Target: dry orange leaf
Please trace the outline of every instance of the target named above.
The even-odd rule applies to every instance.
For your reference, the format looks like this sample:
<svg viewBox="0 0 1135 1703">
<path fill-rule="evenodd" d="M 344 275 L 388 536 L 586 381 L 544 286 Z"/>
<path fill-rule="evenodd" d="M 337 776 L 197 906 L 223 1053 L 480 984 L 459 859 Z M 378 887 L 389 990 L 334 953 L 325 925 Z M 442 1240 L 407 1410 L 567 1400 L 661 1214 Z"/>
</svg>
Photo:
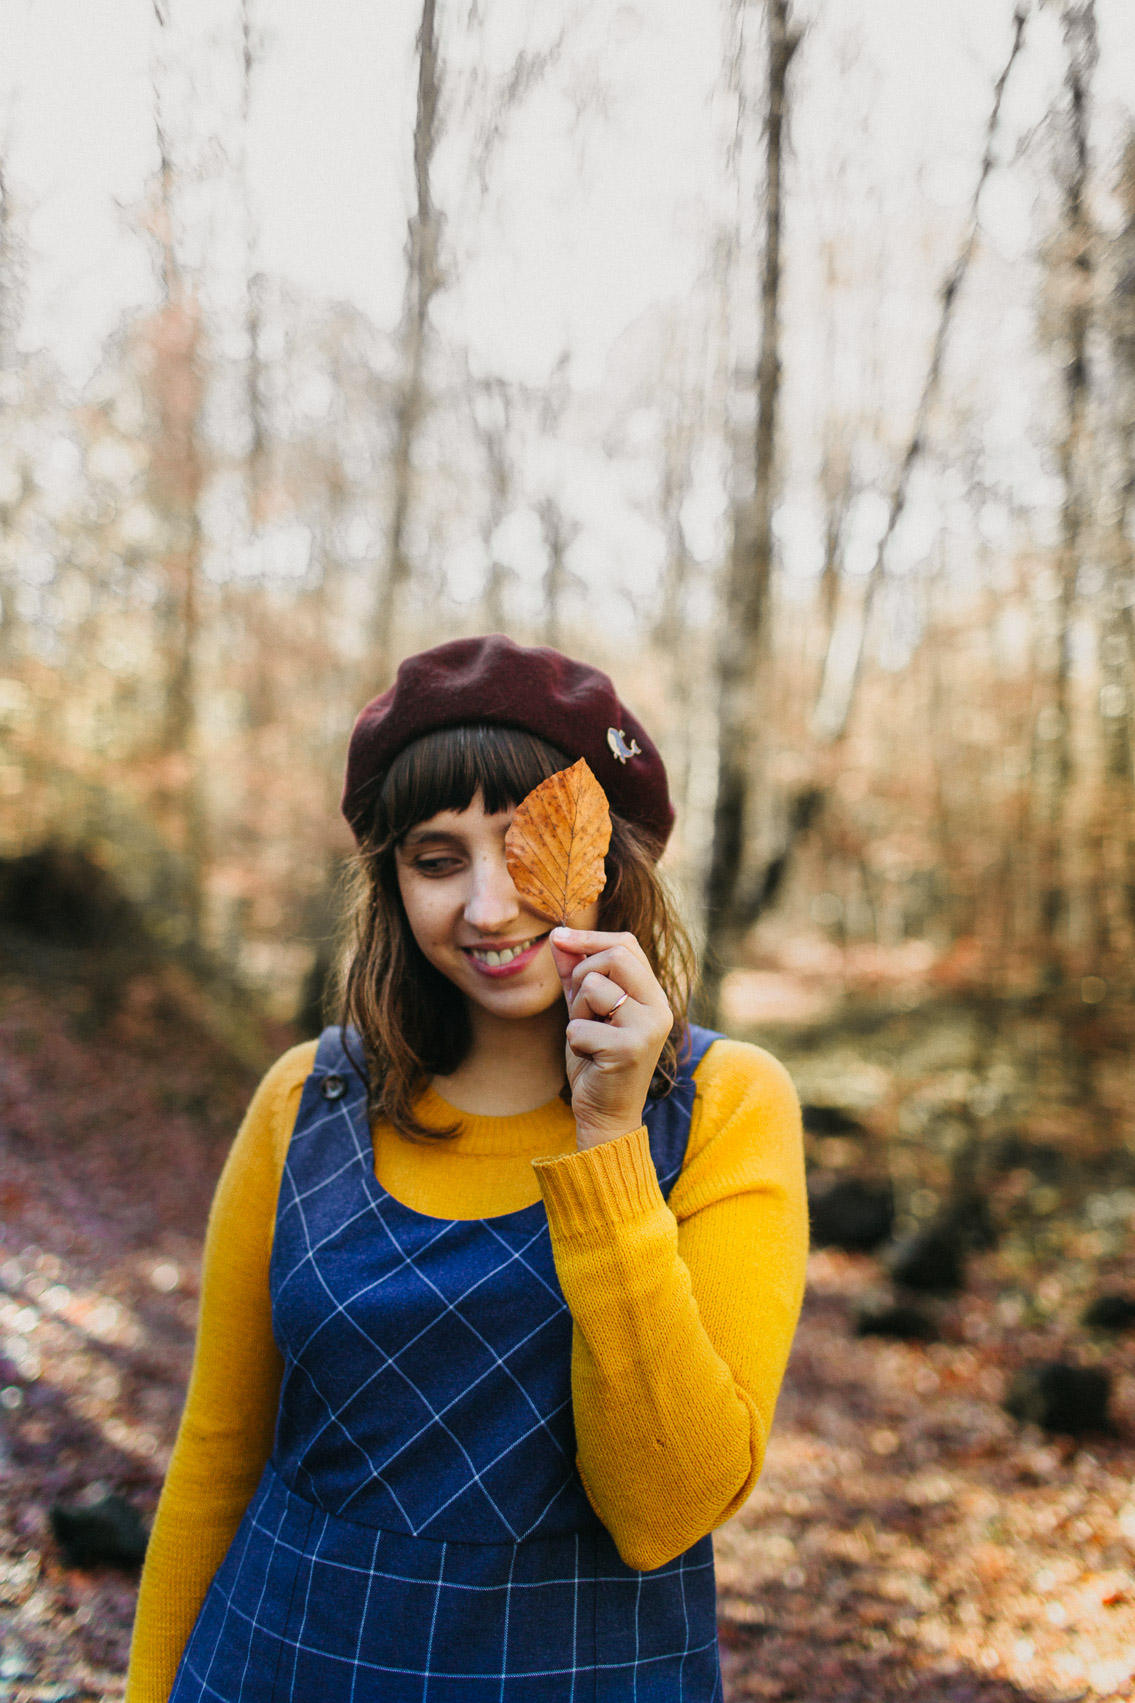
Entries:
<svg viewBox="0 0 1135 1703">
<path fill-rule="evenodd" d="M 583 758 L 569 768 L 554 774 L 530 792 L 517 809 L 504 843 L 507 867 L 519 894 L 537 910 L 565 924 L 570 916 L 594 902 L 606 883 L 604 861 L 611 835 L 611 821 L 605 793 Z"/>
</svg>

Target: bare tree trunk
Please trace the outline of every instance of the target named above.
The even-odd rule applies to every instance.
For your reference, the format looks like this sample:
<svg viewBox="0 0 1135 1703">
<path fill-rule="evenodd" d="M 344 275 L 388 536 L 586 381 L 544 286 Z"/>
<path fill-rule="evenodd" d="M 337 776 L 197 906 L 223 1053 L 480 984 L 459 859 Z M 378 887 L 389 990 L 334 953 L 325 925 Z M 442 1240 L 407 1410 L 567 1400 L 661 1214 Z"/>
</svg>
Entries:
<svg viewBox="0 0 1135 1703">
<path fill-rule="evenodd" d="M 696 735 L 691 728 L 697 679 L 690 651 L 690 630 L 686 613 L 692 562 L 680 513 L 690 489 L 692 460 L 697 426 L 689 399 L 679 391 L 665 426 L 659 500 L 660 516 L 665 538 L 665 557 L 658 613 L 652 631 L 653 643 L 668 674 L 669 692 L 674 709 L 675 761 L 670 764 L 672 792 L 681 819 L 688 812 L 693 744 Z"/>
<path fill-rule="evenodd" d="M 671 382 L 656 388 L 656 404 L 661 415 L 661 458 L 658 515 L 665 537 L 665 556 L 657 613 L 652 624 L 652 637 L 664 655 L 670 659 L 675 690 L 688 689 L 688 670 L 683 664 L 683 641 L 687 632 L 686 604 L 692 564 L 681 513 L 691 490 L 694 456 L 705 429 L 705 343 L 691 350 L 688 319 L 668 333 L 662 358 Z"/>
<path fill-rule="evenodd" d="M 196 655 L 200 622 L 200 576 L 202 533 L 198 507 L 205 477 L 199 437 L 199 420 L 203 399 L 203 329 L 199 304 L 193 290 L 178 280 L 175 293 L 162 307 L 151 326 L 149 338 L 153 360 L 149 386 L 156 417 L 156 440 L 150 462 L 150 490 L 163 520 L 167 543 L 164 556 L 163 644 L 166 660 L 166 691 L 160 748 L 167 754 L 187 754 L 193 745 L 196 725 Z"/>
<path fill-rule="evenodd" d="M 189 945 L 200 942 L 206 830 L 197 748 L 197 657 L 200 623 L 202 532 L 199 505 L 205 478 L 199 426 L 204 397 L 204 330 L 199 300 L 190 281 L 184 275 L 177 252 L 174 201 L 175 172 L 170 141 L 164 126 L 160 88 L 156 77 L 152 96 L 159 161 L 153 228 L 158 247 L 162 304 L 147 330 L 150 347 L 149 386 L 155 433 L 149 471 L 150 498 L 162 520 L 165 544 L 162 566 L 163 594 L 160 605 L 160 640 L 165 671 L 164 711 L 158 739 L 162 778 L 160 788 L 187 874 L 182 892 L 169 895 L 173 909 L 182 911 Z M 168 7 L 154 0 L 154 12 L 160 31 L 168 27 Z"/>
<path fill-rule="evenodd" d="M 865 643 L 873 606 L 881 583 L 889 544 L 905 508 L 911 475 L 925 448 L 929 421 L 940 391 L 945 352 L 957 302 L 977 244 L 981 197 L 992 170 L 1004 92 L 1014 64 L 1023 45 L 1027 8 L 1022 2 L 1015 11 L 1010 51 L 995 85 L 981 163 L 959 252 L 941 288 L 941 312 L 912 430 L 891 491 L 887 520 L 862 597 L 848 645 L 846 631 L 835 621 L 814 719 L 815 732 L 828 744 L 839 740 L 846 731 L 861 675 Z"/>
<path fill-rule="evenodd" d="M 795 845 L 815 822 L 825 796 L 819 787 L 805 787 L 786 804 L 778 847 L 746 892 L 741 891 L 746 815 L 755 760 L 754 701 L 751 691 L 747 698 L 749 720 L 728 713 L 732 703 L 745 703 L 743 651 L 752 649 L 753 632 L 766 634 L 771 555 L 771 486 L 766 472 L 742 527 L 735 523 L 727 609 L 743 613 L 723 642 L 728 664 L 719 668 L 722 710 L 721 767 L 707 898 L 707 961 L 698 1005 L 708 1019 L 715 1014 L 725 959 L 741 934 L 773 900 L 782 885 Z M 834 746 L 845 733 L 861 676 L 864 646 L 873 603 L 881 581 L 888 547 L 905 507 L 911 474 L 925 447 L 929 420 L 940 390 L 945 352 L 956 303 L 976 246 L 981 195 L 992 168 L 1005 87 L 1023 44 L 1027 8 L 1023 1 L 1015 10 L 1010 50 L 995 85 L 981 163 L 962 244 L 941 291 L 941 313 L 911 436 L 893 486 L 887 522 L 858 612 L 849 623 L 839 619 L 837 555 L 848 493 L 834 466 L 824 471 L 835 479 L 829 495 L 825 571 L 821 590 L 827 625 L 827 653 L 813 724 L 823 744 Z M 764 471 L 770 464 L 761 457 L 762 424 L 775 445 L 775 368 L 764 366 L 770 304 L 775 318 L 775 293 L 768 289 L 779 237 L 779 182 L 776 203 L 776 238 L 773 242 L 773 162 L 779 171 L 781 143 L 777 107 L 783 122 L 784 79 L 795 42 L 789 31 L 786 7 L 771 9 L 767 144 L 770 199 L 766 211 L 765 286 L 762 291 L 762 370 L 758 376 L 757 464 Z M 747 597 L 735 600 L 738 571 L 747 561 L 752 568 Z M 773 405 L 765 410 L 762 378 Z"/>
<path fill-rule="evenodd" d="M 568 521 L 555 498 L 545 497 L 537 506 L 548 561 L 543 576 L 543 608 L 544 612 L 543 643 L 558 649 L 562 639 L 562 610 L 564 595 L 571 577 L 566 566 L 566 555 L 579 529 Z"/>
<path fill-rule="evenodd" d="M 13 230 L 13 210 L 5 155 L 0 151 L 0 373 L 8 373 L 15 363 L 15 330 L 19 315 L 18 304 L 19 289 Z M 0 662 L 15 663 L 22 653 L 22 623 L 19 617 L 16 598 L 18 575 L 8 564 L 8 554 L 4 551 L 0 568 Z M 21 490 L 0 504 L 0 539 L 9 530 L 27 494 L 28 484 L 21 474 Z"/>
<path fill-rule="evenodd" d="M 756 761 L 758 687 L 767 644 L 770 609 L 777 416 L 781 372 L 779 347 L 783 166 L 788 69 L 801 36 L 790 21 L 790 0 L 767 0 L 767 50 L 764 238 L 759 301 L 761 341 L 756 374 L 756 403 L 751 496 L 734 503 L 731 551 L 721 612 L 716 667 L 718 702 L 718 781 L 708 873 L 705 886 L 705 947 L 699 1008 L 707 1020 L 716 1015 L 723 971 L 746 924 L 746 908 L 739 901 Z"/>
<path fill-rule="evenodd" d="M 384 681 L 391 669 L 396 646 L 396 626 L 403 593 L 412 573 L 407 550 L 407 534 L 414 496 L 414 455 L 427 409 L 426 380 L 431 305 L 442 284 L 440 257 L 441 217 L 432 196 L 432 169 L 438 138 L 442 71 L 436 24 L 436 0 L 423 0 L 418 37 L 418 88 L 414 136 L 415 210 L 409 222 L 407 249 L 407 278 L 401 337 L 401 374 L 395 407 L 395 437 L 391 463 L 392 483 L 385 570 L 375 607 L 373 641 L 379 679 Z"/>
<path fill-rule="evenodd" d="M 505 622 L 504 593 L 509 571 L 499 559 L 495 546 L 496 532 L 509 510 L 513 485 L 513 470 L 510 458 L 510 440 L 512 417 L 512 397 L 508 383 L 500 378 L 472 383 L 470 400 L 474 428 L 484 454 L 488 498 L 484 513 L 482 536 L 488 561 L 483 601 L 485 626 L 490 631 L 502 631 Z"/>
<path fill-rule="evenodd" d="M 245 395 L 249 434 L 249 447 L 246 462 L 246 477 L 250 519 L 257 525 L 263 488 L 266 441 L 262 353 L 263 307 L 263 280 L 257 268 L 257 232 L 249 181 L 248 146 L 254 79 L 261 49 L 254 13 L 255 0 L 240 0 L 241 50 L 241 122 L 244 153 L 241 164 L 241 184 L 245 248 L 245 329 L 248 347 L 245 368 Z"/>
<path fill-rule="evenodd" d="M 1124 148 L 1118 187 L 1125 222 L 1113 249 L 1115 271 L 1108 306 L 1108 330 L 1116 392 L 1113 426 L 1119 473 L 1106 544 L 1109 578 L 1099 637 L 1100 675 L 1100 731 L 1103 747 L 1104 784 L 1100 814 L 1106 873 L 1104 900 L 1108 917 L 1106 949 L 1114 963 L 1130 960 L 1135 941 L 1135 701 L 1135 556 L 1129 531 L 1135 512 L 1135 132 Z"/>
<path fill-rule="evenodd" d="M 1067 160 L 1062 187 L 1064 225 L 1057 245 L 1055 275 L 1058 299 L 1059 345 L 1064 352 L 1063 369 L 1064 420 L 1057 455 L 1063 493 L 1059 550 L 1057 559 L 1058 593 L 1052 612 L 1055 629 L 1050 635 L 1053 663 L 1045 701 L 1039 708 L 1034 739 L 1034 783 L 1037 812 L 1037 891 L 1041 965 L 1046 986 L 1057 987 L 1063 979 L 1063 946 L 1068 901 L 1065 836 L 1068 795 L 1073 773 L 1070 720 L 1071 632 L 1088 522 L 1086 457 L 1090 392 L 1087 340 L 1092 317 L 1095 268 L 1093 233 L 1088 202 L 1090 85 L 1098 54 L 1094 0 L 1064 7 L 1063 22 L 1067 54 Z"/>
<path fill-rule="evenodd" d="M 844 547 L 844 533 L 854 494 L 851 458 L 848 445 L 829 433 L 825 443 L 821 475 L 821 485 L 824 496 L 824 551 L 819 590 L 824 637 L 825 658 L 830 650 L 837 612 L 841 564 Z"/>
<path fill-rule="evenodd" d="M 14 217 L 11 191 L 9 187 L 7 161 L 4 152 L 0 151 L 0 370 L 6 371 L 14 364 L 16 323 L 18 319 L 19 282 L 14 233 Z"/>
</svg>

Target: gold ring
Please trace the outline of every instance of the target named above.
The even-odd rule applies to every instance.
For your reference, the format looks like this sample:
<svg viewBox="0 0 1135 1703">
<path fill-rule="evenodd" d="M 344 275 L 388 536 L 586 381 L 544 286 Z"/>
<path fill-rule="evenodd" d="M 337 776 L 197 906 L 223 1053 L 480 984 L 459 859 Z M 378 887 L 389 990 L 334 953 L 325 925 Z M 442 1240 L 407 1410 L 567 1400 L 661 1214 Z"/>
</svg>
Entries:
<svg viewBox="0 0 1135 1703">
<path fill-rule="evenodd" d="M 629 996 L 628 992 L 624 991 L 614 1005 L 606 1015 L 607 1021 L 614 1016 L 614 1015 L 626 1001 Z"/>
</svg>

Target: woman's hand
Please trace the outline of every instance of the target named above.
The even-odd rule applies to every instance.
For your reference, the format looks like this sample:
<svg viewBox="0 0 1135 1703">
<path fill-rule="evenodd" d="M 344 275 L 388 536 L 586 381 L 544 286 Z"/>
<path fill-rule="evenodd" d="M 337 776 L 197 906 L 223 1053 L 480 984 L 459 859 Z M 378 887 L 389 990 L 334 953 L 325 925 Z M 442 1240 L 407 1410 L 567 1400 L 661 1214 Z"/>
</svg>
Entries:
<svg viewBox="0 0 1135 1703">
<path fill-rule="evenodd" d="M 637 939 L 631 933 L 611 933 L 558 927 L 551 932 L 550 943 L 568 1006 L 566 1062 L 580 1151 L 628 1133 L 641 1126 L 644 1105 L 657 1061 L 674 1022 L 670 1007 Z"/>
</svg>

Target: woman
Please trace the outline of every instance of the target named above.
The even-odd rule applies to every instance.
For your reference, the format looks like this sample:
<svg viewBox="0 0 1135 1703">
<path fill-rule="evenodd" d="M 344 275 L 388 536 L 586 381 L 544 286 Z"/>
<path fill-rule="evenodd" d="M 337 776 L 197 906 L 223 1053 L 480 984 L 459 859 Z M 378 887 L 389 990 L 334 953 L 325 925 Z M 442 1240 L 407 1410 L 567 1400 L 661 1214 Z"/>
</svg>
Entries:
<svg viewBox="0 0 1135 1703">
<path fill-rule="evenodd" d="M 658 1699 L 702 1703 L 720 1696 L 710 1531 L 742 1504 L 757 1478 L 801 1298 L 806 1232 L 798 1106 L 785 1073 L 764 1052 L 685 1025 L 688 959 L 654 871 L 673 819 L 660 755 L 602 673 L 565 657 L 496 636 L 448 643 L 403 662 L 395 686 L 363 710 L 350 741 L 343 809 L 360 845 L 361 894 L 341 1026 L 283 1056 L 261 1084 L 227 1162 L 210 1218 L 194 1373 L 142 1580 L 127 1703 L 294 1699 L 307 1703 Z M 516 806 L 544 778 L 584 756 L 603 785 L 613 812 L 606 886 L 598 903 L 557 928 L 520 898 L 504 863 L 504 836 Z"/>
</svg>

